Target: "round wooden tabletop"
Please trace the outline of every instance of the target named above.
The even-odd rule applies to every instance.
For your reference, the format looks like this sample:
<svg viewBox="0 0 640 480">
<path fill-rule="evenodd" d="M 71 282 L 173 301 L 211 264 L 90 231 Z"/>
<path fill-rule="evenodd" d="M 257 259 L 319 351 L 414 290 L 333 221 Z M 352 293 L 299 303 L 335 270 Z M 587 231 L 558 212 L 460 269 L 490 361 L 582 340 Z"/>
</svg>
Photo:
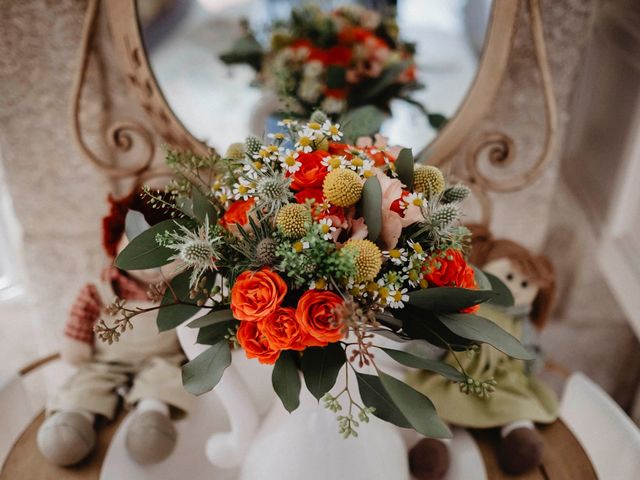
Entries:
<svg viewBox="0 0 640 480">
<path fill-rule="evenodd" d="M 488 479 L 493 480 L 505 479 L 548 480 L 596 480 L 597 476 L 587 455 L 575 437 L 562 421 L 558 421 L 553 424 L 540 427 L 540 431 L 545 440 L 546 444 L 542 465 L 536 470 L 520 476 L 508 476 L 500 470 L 495 454 L 500 435 L 497 430 L 473 430 L 472 434 L 478 444 L 484 460 Z M 41 480 L 99 480 L 102 465 L 109 444 L 124 415 L 100 429 L 96 449 L 86 460 L 71 468 L 62 468 L 51 465 L 41 455 L 36 445 L 37 432 L 44 419 L 44 414 L 40 414 L 18 439 L 8 456 L 0 474 L 0 480 L 22 480 L 30 478 Z"/>
</svg>

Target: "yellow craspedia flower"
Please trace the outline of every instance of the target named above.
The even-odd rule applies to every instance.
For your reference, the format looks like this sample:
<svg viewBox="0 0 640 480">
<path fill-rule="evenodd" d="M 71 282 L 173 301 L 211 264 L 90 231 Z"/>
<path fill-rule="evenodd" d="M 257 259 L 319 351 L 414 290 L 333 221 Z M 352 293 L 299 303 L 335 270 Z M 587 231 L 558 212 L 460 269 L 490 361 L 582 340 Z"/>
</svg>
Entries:
<svg viewBox="0 0 640 480">
<path fill-rule="evenodd" d="M 347 207 L 355 204 L 361 197 L 363 186 L 360 178 L 358 174 L 351 170 L 342 168 L 330 171 L 325 178 L 323 184 L 323 193 L 325 197 L 331 204 L 342 207 Z"/>
<path fill-rule="evenodd" d="M 354 279 L 356 283 L 365 282 L 371 282 L 380 271 L 382 264 L 382 254 L 379 248 L 372 242 L 368 240 L 350 240 L 345 244 L 344 248 L 354 252 L 356 255 L 355 261 L 356 273 Z"/>
<path fill-rule="evenodd" d="M 307 232 L 312 220 L 311 214 L 309 209 L 306 205 L 300 204 L 289 204 L 282 207 L 278 213 L 276 219 L 276 225 L 285 237 L 294 239 L 304 236 Z"/>
<path fill-rule="evenodd" d="M 236 142 L 229 145 L 224 157 L 230 159 L 238 161 L 243 160 L 245 156 L 245 147 L 244 143 Z"/>
<path fill-rule="evenodd" d="M 418 165 L 414 171 L 414 192 L 423 193 L 429 198 L 442 193 L 445 187 L 445 180 L 443 174 L 437 167 L 424 165 Z"/>
</svg>

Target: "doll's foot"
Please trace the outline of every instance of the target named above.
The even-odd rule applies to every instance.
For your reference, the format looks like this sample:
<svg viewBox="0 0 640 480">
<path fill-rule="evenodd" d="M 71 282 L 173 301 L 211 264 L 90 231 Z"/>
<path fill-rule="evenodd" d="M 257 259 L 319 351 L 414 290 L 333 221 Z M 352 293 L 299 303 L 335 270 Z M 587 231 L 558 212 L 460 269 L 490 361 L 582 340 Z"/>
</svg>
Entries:
<svg viewBox="0 0 640 480">
<path fill-rule="evenodd" d="M 128 428 L 126 438 L 126 446 L 129 453 L 136 462 L 142 465 L 146 465 L 158 463 L 165 459 L 171 454 L 175 447 L 177 438 L 177 432 L 170 418 L 165 414 L 155 411 L 142 411 L 136 413 Z"/>
<path fill-rule="evenodd" d="M 514 429 L 505 437 L 501 441 L 498 451 L 498 460 L 503 470 L 507 473 L 515 475 L 524 473 L 537 467 L 541 464 L 544 447 L 544 442 L 542 437 L 538 431 L 532 428 L 523 427 Z"/>
<path fill-rule="evenodd" d="M 38 431 L 37 442 L 39 449 L 45 458 L 52 463 L 59 466 L 69 466 L 77 463 L 84 459 L 94 448 L 96 441 L 96 437 L 91 416 L 76 412 L 62 411 L 52 415 L 43 422 Z"/>
<path fill-rule="evenodd" d="M 419 480 L 440 480 L 445 476 L 449 468 L 450 463 L 449 450 L 447 445 L 442 441 L 435 439 L 425 438 L 416 444 L 409 452 L 409 464 L 411 473 Z"/>
</svg>

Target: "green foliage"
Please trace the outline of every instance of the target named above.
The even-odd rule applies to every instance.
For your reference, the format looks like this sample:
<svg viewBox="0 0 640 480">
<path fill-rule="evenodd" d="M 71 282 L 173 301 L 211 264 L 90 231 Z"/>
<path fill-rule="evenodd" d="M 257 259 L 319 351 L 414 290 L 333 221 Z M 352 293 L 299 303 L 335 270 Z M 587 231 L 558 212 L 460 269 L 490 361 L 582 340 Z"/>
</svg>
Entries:
<svg viewBox="0 0 640 480">
<path fill-rule="evenodd" d="M 320 278 L 331 279 L 338 279 L 347 278 L 355 274 L 355 259 L 352 253 L 343 249 L 338 250 L 333 242 L 321 238 L 317 230 L 318 226 L 314 224 L 310 233 L 297 241 L 287 239 L 279 235 L 277 238 L 278 244 L 276 255 L 279 260 L 277 268 L 289 278 L 295 286 L 303 286 Z M 308 248 L 300 250 L 294 248 L 296 244 L 308 244 Z"/>
<path fill-rule="evenodd" d="M 437 130 L 441 129 L 447 122 L 447 118 L 444 115 L 436 113 L 428 113 L 427 116 L 428 121 L 431 126 L 432 127 Z"/>
<path fill-rule="evenodd" d="M 405 185 L 407 189 L 411 191 L 413 188 L 414 162 L 413 153 L 412 155 L 411 149 L 403 148 L 399 153 L 395 162 L 394 163 L 399 180 Z"/>
<path fill-rule="evenodd" d="M 221 54 L 219 57 L 221 61 L 228 65 L 239 64 L 249 64 L 254 70 L 259 71 L 261 68 L 264 52 L 262 47 L 251 32 L 247 32 L 247 34 L 234 42 L 231 49 Z"/>
<path fill-rule="evenodd" d="M 370 136 L 378 132 L 385 118 L 384 112 L 375 106 L 369 105 L 364 106 L 352 109 L 343 115 L 340 121 L 343 133 L 343 142 L 353 144 L 359 137 L 366 136 Z"/>
<path fill-rule="evenodd" d="M 220 341 L 206 350 L 195 358 L 182 367 L 182 379 L 185 389 L 190 393 L 194 395 L 200 395 L 213 389 L 219 382 L 225 370 L 231 363 L 231 354 L 228 342 L 224 341 Z"/>
<path fill-rule="evenodd" d="M 346 87 L 346 69 L 342 67 L 334 65 L 330 65 L 327 67 L 326 78 L 327 87 L 337 89 Z"/>
<path fill-rule="evenodd" d="M 230 320 L 226 321 L 223 321 L 203 327 L 199 329 L 196 343 L 206 345 L 214 345 L 232 336 L 232 332 L 236 331 L 239 322 L 235 320 Z"/>
<path fill-rule="evenodd" d="M 301 366 L 307 388 L 312 394 L 318 400 L 324 396 L 335 384 L 338 373 L 341 367 L 345 364 L 346 358 L 343 347 L 338 343 L 334 343 L 323 347 L 312 347 L 305 349 L 302 358 Z"/>
<path fill-rule="evenodd" d="M 483 272 L 486 277 L 490 283 L 492 290 L 496 292 L 497 296 L 489 302 L 501 306 L 509 307 L 514 305 L 514 299 L 512 293 L 508 287 L 497 277 L 487 272 Z"/>
<path fill-rule="evenodd" d="M 492 291 L 464 289 L 465 288 L 446 287 L 433 287 L 431 288 L 417 290 L 409 293 L 409 304 L 423 310 L 435 312 L 455 312 L 488 301 L 497 295 Z"/>
<path fill-rule="evenodd" d="M 374 415 L 401 428 L 411 428 L 412 426 L 383 387 L 381 380 L 378 376 L 356 372 L 357 381 L 359 390 L 363 403 L 369 407 L 375 408 Z"/>
<path fill-rule="evenodd" d="M 365 181 L 362 192 L 361 205 L 363 215 L 368 231 L 368 239 L 374 242 L 378 239 L 382 228 L 382 192 L 380 183 L 377 177 L 371 176 Z"/>
<path fill-rule="evenodd" d="M 384 352 L 397 362 L 405 366 L 412 368 L 416 368 L 437 373 L 442 376 L 450 380 L 457 382 L 465 381 L 465 375 L 452 366 L 444 362 L 439 360 L 423 358 L 415 354 L 403 351 L 386 348 L 381 348 Z"/>
<path fill-rule="evenodd" d="M 204 315 L 199 317 L 191 322 L 187 326 L 190 328 L 200 328 L 222 322 L 227 322 L 234 319 L 233 314 L 231 310 L 227 308 L 224 309 L 211 311 Z"/>
<path fill-rule="evenodd" d="M 291 412 L 298 408 L 299 404 L 299 397 L 301 386 L 300 374 L 296 364 L 296 353 L 292 351 L 283 351 L 275 364 L 272 374 L 272 383 L 274 390 L 282 402 L 286 410 Z"/>
<path fill-rule="evenodd" d="M 217 221 L 217 211 L 215 207 L 207 197 L 198 189 L 194 188 L 192 191 L 193 212 L 198 221 L 204 223 L 207 217 L 210 225 L 214 225 Z"/>
<path fill-rule="evenodd" d="M 185 271 L 172 279 L 170 283 L 170 288 L 167 288 L 161 302 L 162 307 L 158 310 L 157 325 L 160 332 L 172 329 L 176 327 L 197 313 L 202 308 L 196 304 L 200 297 L 190 298 L 190 281 L 191 271 Z M 213 280 L 208 280 L 209 286 Z"/>
<path fill-rule="evenodd" d="M 433 403 L 424 395 L 406 384 L 395 378 L 380 371 L 377 372 L 381 383 L 388 395 L 411 426 L 419 433 L 431 438 L 451 438 L 451 432 L 438 416 Z"/>
<path fill-rule="evenodd" d="M 456 335 L 477 342 L 486 343 L 491 345 L 511 357 L 524 360 L 533 360 L 532 354 L 524 348 L 518 340 L 493 322 L 480 316 L 468 314 L 450 314 L 438 314 L 437 318 L 444 326 Z"/>
<path fill-rule="evenodd" d="M 158 235 L 165 235 L 171 232 L 179 232 L 179 225 L 188 224 L 185 220 L 177 219 L 179 220 L 166 220 L 155 225 L 135 237 L 116 258 L 114 264 L 117 267 L 126 270 L 140 270 L 160 267 L 169 263 L 169 258 L 175 253 L 169 248 L 159 245 L 156 239 Z"/>
</svg>

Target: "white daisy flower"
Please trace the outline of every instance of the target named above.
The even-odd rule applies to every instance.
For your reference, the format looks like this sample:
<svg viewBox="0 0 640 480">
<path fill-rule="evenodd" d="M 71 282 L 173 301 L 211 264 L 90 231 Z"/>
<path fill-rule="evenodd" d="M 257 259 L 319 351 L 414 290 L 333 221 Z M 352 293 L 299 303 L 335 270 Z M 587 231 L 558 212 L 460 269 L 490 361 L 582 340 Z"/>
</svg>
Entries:
<svg viewBox="0 0 640 480">
<path fill-rule="evenodd" d="M 306 249 L 310 248 L 310 245 L 308 241 L 298 241 L 293 244 L 293 247 L 294 251 L 298 252 L 298 253 Z"/>
<path fill-rule="evenodd" d="M 318 222 L 321 235 L 323 239 L 328 240 L 332 240 L 332 233 L 336 231 L 336 227 L 333 226 L 333 221 L 329 218 L 323 218 Z"/>
<path fill-rule="evenodd" d="M 255 184 L 244 177 L 240 177 L 238 180 L 238 183 L 234 184 L 232 192 L 235 199 L 238 200 L 248 200 L 252 195 L 255 188 Z"/>
<path fill-rule="evenodd" d="M 418 193 L 412 192 L 403 198 L 403 202 L 406 206 L 415 205 L 413 206 L 424 207 L 425 203 L 424 193 Z"/>
<path fill-rule="evenodd" d="M 390 259 L 393 264 L 398 265 L 402 265 L 408 260 L 407 251 L 403 248 L 392 249 L 388 251 L 384 251 L 383 254 L 384 257 Z"/>
<path fill-rule="evenodd" d="M 401 288 L 403 289 L 391 290 L 388 295 L 393 299 L 389 303 L 390 308 L 404 308 L 404 302 L 409 302 L 409 296 L 407 293 L 407 288 Z"/>
<path fill-rule="evenodd" d="M 299 135 L 298 139 L 295 145 L 295 148 L 304 152 L 305 153 L 310 153 L 313 149 L 313 145 L 315 136 L 313 131 L 303 130 Z"/>
<path fill-rule="evenodd" d="M 343 168 L 348 165 L 345 156 L 331 155 L 331 156 L 327 156 L 322 159 L 321 163 L 326 166 L 328 171 L 331 171 L 336 169 Z"/>
<path fill-rule="evenodd" d="M 323 132 L 333 141 L 339 141 L 342 137 L 343 133 L 340 129 L 340 124 L 338 123 L 333 124 L 328 118 L 324 123 L 322 127 Z"/>
<path fill-rule="evenodd" d="M 322 277 L 319 278 L 315 280 L 314 280 L 309 283 L 309 289 L 322 290 L 326 290 L 328 287 L 328 283 L 326 278 Z"/>
<path fill-rule="evenodd" d="M 285 127 L 290 128 L 294 127 L 298 125 L 298 121 L 294 119 L 289 118 L 285 118 L 277 122 L 277 125 Z"/>
<path fill-rule="evenodd" d="M 295 151 L 288 149 L 284 154 L 280 156 L 280 161 L 283 168 L 289 173 L 293 173 L 297 172 L 300 168 L 302 164 L 298 159 L 299 153 Z"/>
</svg>

